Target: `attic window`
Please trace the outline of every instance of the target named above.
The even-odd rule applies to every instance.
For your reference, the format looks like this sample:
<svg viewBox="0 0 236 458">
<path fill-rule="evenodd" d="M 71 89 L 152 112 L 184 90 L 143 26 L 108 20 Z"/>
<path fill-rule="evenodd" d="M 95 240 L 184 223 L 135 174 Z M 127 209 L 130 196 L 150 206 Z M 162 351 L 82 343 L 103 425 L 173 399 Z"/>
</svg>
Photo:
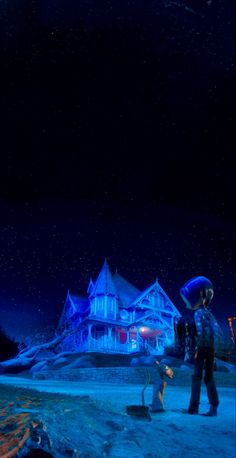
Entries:
<svg viewBox="0 0 236 458">
<path fill-rule="evenodd" d="M 142 300 L 142 304 L 146 305 L 150 304 L 150 300 L 145 298 L 145 299 Z"/>
</svg>

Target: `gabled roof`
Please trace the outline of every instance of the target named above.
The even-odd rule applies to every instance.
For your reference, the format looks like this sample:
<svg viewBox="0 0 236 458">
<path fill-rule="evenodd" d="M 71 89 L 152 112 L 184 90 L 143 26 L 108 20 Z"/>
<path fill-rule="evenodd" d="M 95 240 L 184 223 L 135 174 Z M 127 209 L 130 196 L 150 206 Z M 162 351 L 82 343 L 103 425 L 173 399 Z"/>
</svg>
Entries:
<svg viewBox="0 0 236 458">
<path fill-rule="evenodd" d="M 70 298 L 73 303 L 76 312 L 82 313 L 86 313 L 88 310 L 90 306 L 90 304 L 88 298 L 75 295 L 70 293 Z"/>
<path fill-rule="evenodd" d="M 171 310 L 172 309 L 176 314 L 176 315 L 180 317 L 181 315 L 173 303 L 162 288 L 159 283 L 157 279 L 152 285 L 145 290 L 135 299 L 134 303 L 136 304 L 150 292 L 155 288 L 156 290 L 164 296 Z"/>
<path fill-rule="evenodd" d="M 88 298 L 78 296 L 78 295 L 73 294 L 69 291 L 68 291 L 64 306 L 64 307 L 59 323 L 59 327 L 63 325 L 72 315 L 73 317 L 77 314 L 84 315 L 89 312 L 90 304 Z M 69 311 L 70 309 L 71 307 L 71 311 Z"/>
<path fill-rule="evenodd" d="M 87 294 L 90 295 L 91 295 L 92 292 L 94 288 L 94 284 L 91 278 L 90 277 L 90 281 L 87 289 Z"/>
<path fill-rule="evenodd" d="M 96 281 L 92 292 L 90 296 L 91 297 L 93 297 L 100 294 L 111 295 L 117 296 L 117 294 L 116 290 L 110 270 L 106 259 L 98 277 Z"/>
<path fill-rule="evenodd" d="M 128 307 L 133 302 L 136 297 L 140 295 L 140 290 L 139 290 L 120 275 L 116 272 L 113 277 L 113 281 L 115 285 L 118 296 L 120 300 L 121 306 Z"/>
</svg>

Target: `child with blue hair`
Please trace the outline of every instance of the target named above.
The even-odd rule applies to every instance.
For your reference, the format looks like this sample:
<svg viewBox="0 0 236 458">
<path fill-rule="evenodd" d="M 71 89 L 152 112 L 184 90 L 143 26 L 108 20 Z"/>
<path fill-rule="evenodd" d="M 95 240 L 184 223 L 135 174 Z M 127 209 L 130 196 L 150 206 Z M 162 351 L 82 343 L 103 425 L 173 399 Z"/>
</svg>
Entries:
<svg viewBox="0 0 236 458">
<path fill-rule="evenodd" d="M 204 380 L 210 405 L 210 410 L 204 415 L 209 416 L 216 416 L 219 403 L 219 399 L 213 375 L 214 365 L 214 359 L 215 353 L 222 339 L 223 334 L 220 327 L 212 314 L 207 307 L 210 303 L 214 295 L 213 286 L 210 280 L 202 276 L 198 276 L 187 281 L 181 289 L 180 294 L 188 309 L 194 310 L 194 319 L 196 327 L 196 343 L 194 361 L 194 372 L 192 379 L 191 395 L 188 410 L 188 414 L 198 414 L 199 411 L 201 384 L 203 372 L 205 369 Z"/>
</svg>

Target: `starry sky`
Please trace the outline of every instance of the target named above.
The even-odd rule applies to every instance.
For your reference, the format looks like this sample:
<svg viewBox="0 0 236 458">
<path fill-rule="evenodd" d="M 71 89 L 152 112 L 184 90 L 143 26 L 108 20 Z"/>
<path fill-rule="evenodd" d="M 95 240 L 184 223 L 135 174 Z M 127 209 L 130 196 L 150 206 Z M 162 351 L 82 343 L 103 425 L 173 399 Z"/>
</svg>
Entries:
<svg viewBox="0 0 236 458">
<path fill-rule="evenodd" d="M 60 315 L 68 288 L 84 295 L 90 278 L 96 279 L 106 256 L 112 272 L 117 268 L 119 273 L 141 290 L 157 279 L 181 313 L 185 312 L 178 290 L 186 280 L 195 275 L 205 275 L 212 279 L 216 291 L 211 310 L 226 330 L 226 317 L 235 314 L 235 273 L 234 176 L 233 157 L 236 145 L 235 136 L 236 73 L 235 6 L 228 0 L 197 1 L 193 0 L 118 1 L 45 0 L 40 3 L 14 0 L 0 2 L 0 40 L 1 76 L 0 105 L 1 155 L 0 182 L 0 325 L 18 339 L 42 329 L 53 329 Z"/>
</svg>

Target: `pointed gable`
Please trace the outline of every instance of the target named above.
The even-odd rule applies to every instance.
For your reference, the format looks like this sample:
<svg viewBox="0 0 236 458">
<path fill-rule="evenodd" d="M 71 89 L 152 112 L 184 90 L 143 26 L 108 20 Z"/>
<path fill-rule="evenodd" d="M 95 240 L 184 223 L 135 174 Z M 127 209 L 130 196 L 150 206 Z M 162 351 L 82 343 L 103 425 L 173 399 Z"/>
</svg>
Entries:
<svg viewBox="0 0 236 458">
<path fill-rule="evenodd" d="M 142 292 L 139 297 L 136 298 L 134 302 L 135 302 L 136 307 L 155 309 L 155 308 L 159 309 L 163 309 L 163 311 L 171 313 L 176 316 L 180 317 L 181 316 L 179 312 L 158 282 L 158 280 L 156 280 L 156 282 Z M 153 303 L 152 297 L 151 296 L 153 295 L 163 299 L 162 304 L 161 304 L 159 299 L 157 303 Z"/>
<path fill-rule="evenodd" d="M 126 307 L 130 306 L 135 299 L 139 296 L 141 292 L 134 286 L 116 272 L 113 277 L 113 281 L 115 285 L 118 296 L 120 301 L 120 305 L 124 307 Z"/>
<path fill-rule="evenodd" d="M 87 313 L 89 309 L 89 302 L 88 298 L 80 296 L 74 294 L 70 294 L 71 302 L 72 300 L 75 312 L 77 312 L 81 314 Z"/>
<path fill-rule="evenodd" d="M 61 317 L 59 323 L 58 328 L 62 327 L 73 317 L 74 317 L 79 314 L 80 316 L 84 316 L 88 314 L 90 305 L 89 302 L 88 298 L 83 297 L 73 294 L 69 291 L 68 291 L 66 299 Z"/>
<path fill-rule="evenodd" d="M 92 293 L 94 288 L 94 284 L 91 278 L 90 277 L 90 281 L 87 289 L 87 293 L 90 297 Z"/>
<path fill-rule="evenodd" d="M 110 295 L 117 296 L 117 294 L 116 290 L 110 270 L 106 258 L 105 261 L 100 273 L 96 281 L 92 292 L 90 297 L 93 297 L 97 295 Z"/>
</svg>

